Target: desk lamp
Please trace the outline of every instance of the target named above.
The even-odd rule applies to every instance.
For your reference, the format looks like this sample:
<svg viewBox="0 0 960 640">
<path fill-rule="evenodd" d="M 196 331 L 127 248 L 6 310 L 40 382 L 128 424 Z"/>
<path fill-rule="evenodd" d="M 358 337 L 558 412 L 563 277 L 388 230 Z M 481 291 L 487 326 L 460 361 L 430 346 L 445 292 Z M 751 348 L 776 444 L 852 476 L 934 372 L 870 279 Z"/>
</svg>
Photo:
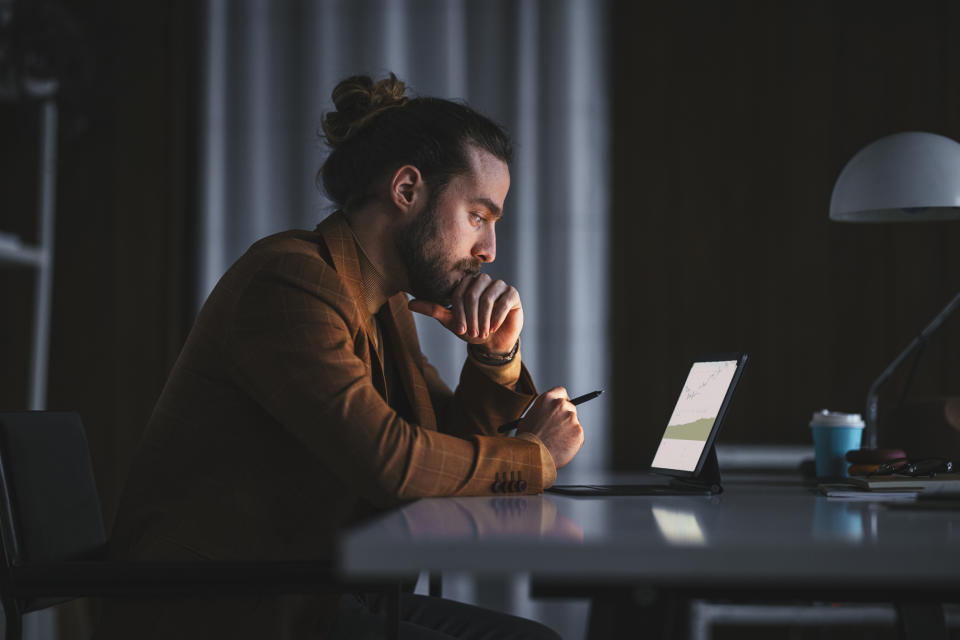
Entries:
<svg viewBox="0 0 960 640">
<path fill-rule="evenodd" d="M 834 221 L 864 223 L 934 222 L 960 219 L 960 144 L 944 136 L 921 132 L 905 132 L 886 136 L 861 149 L 845 166 L 836 181 L 831 198 L 829 218 Z M 878 428 L 878 393 L 893 373 L 910 355 L 919 351 L 943 322 L 960 304 L 960 292 L 945 307 L 873 382 L 867 394 L 863 448 L 876 449 Z"/>
</svg>

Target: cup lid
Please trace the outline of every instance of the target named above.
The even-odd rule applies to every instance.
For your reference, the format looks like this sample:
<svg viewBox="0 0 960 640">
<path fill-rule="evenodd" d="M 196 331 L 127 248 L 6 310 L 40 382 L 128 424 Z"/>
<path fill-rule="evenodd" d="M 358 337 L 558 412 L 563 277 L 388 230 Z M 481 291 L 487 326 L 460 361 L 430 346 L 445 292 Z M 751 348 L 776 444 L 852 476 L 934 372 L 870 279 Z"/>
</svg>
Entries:
<svg viewBox="0 0 960 640">
<path fill-rule="evenodd" d="M 824 409 L 813 413 L 810 424 L 811 427 L 822 426 L 848 427 L 857 428 L 864 428 L 864 422 L 861 414 L 853 413 L 835 412 Z"/>
</svg>

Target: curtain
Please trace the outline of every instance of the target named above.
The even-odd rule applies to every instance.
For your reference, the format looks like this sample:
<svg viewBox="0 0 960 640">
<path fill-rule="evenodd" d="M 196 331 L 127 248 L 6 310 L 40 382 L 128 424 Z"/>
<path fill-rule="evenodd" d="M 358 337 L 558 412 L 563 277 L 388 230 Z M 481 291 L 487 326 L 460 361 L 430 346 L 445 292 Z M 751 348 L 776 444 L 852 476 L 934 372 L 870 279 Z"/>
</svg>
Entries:
<svg viewBox="0 0 960 640">
<path fill-rule="evenodd" d="M 518 287 L 525 308 L 522 356 L 541 390 L 563 384 L 571 396 L 606 387 L 610 371 L 608 231 L 610 181 L 606 3 L 593 0 L 334 0 L 315 2 L 288 2 L 207 0 L 201 94 L 201 158 L 197 309 L 226 269 L 258 238 L 292 227 L 311 228 L 334 209 L 315 183 L 326 152 L 318 133 L 322 113 L 332 108 L 330 93 L 340 79 L 360 72 L 380 77 L 391 71 L 408 84 L 408 93 L 463 100 L 508 128 L 516 145 L 511 188 L 499 226 L 497 259 L 486 271 Z M 608 465 L 608 396 L 578 408 L 587 443 L 561 479 Z M 464 344 L 429 318 L 416 317 L 423 349 L 448 383 L 455 386 L 465 354 Z"/>
</svg>

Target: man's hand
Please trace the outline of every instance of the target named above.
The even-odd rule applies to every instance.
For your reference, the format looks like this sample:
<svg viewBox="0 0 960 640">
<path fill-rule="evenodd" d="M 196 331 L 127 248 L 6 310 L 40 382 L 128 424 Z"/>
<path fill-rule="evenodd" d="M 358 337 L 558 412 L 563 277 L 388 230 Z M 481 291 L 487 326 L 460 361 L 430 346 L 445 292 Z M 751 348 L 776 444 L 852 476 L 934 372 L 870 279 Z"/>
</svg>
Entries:
<svg viewBox="0 0 960 640">
<path fill-rule="evenodd" d="M 520 334 L 523 323 L 523 312 L 519 294 L 515 288 L 500 280 L 493 280 L 485 273 L 466 275 L 458 284 L 451 296 L 451 309 L 446 308 L 436 303 L 417 299 L 408 302 L 409 310 L 435 318 L 445 327 L 468 343 L 480 345 L 493 354 L 507 353 L 512 349 Z"/>
<path fill-rule="evenodd" d="M 518 432 L 530 432 L 537 436 L 544 444 L 553 456 L 557 470 L 569 463 L 585 442 L 583 430 L 578 420 L 576 406 L 570 402 L 566 390 L 562 387 L 554 387 L 536 398 L 526 415 L 519 423 Z"/>
</svg>

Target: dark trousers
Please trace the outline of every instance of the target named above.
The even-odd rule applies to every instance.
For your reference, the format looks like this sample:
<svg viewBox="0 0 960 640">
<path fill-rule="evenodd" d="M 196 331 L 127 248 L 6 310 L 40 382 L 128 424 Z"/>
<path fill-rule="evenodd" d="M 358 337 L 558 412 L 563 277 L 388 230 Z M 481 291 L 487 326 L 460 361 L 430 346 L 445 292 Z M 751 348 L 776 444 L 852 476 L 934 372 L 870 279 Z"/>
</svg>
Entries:
<svg viewBox="0 0 960 640">
<path fill-rule="evenodd" d="M 560 636 L 550 629 L 540 624 L 523 618 L 446 599 L 405 593 L 400 593 L 400 639 L 405 640 L 559 640 Z M 337 620 L 330 640 L 382 640 L 384 636 L 385 596 L 368 594 L 361 595 L 347 594 L 341 597 Z"/>
</svg>

